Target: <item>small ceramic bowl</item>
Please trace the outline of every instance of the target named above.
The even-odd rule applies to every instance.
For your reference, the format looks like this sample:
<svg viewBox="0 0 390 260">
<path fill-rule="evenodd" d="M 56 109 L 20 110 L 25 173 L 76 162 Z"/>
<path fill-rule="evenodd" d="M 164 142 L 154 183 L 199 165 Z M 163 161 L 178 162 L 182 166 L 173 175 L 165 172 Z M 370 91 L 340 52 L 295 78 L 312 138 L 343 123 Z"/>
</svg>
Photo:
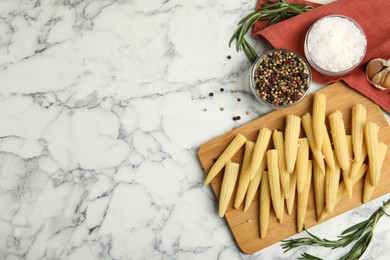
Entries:
<svg viewBox="0 0 390 260">
<path fill-rule="evenodd" d="M 367 46 L 367 40 L 365 34 L 363 30 L 357 22 L 350 18 L 342 15 L 329 15 L 323 17 L 319 19 L 314 23 L 312 25 L 309 29 L 306 34 L 304 45 L 304 52 L 308 62 L 314 69 L 321 73 L 325 75 L 332 76 L 339 76 L 344 75 L 350 72 L 354 69 L 360 64 L 364 57 L 366 52 Z M 360 32 L 363 37 L 364 41 L 364 49 L 362 54 L 358 60 L 352 64 L 350 67 L 344 69 L 338 70 L 331 70 L 320 65 L 321 62 L 315 60 L 314 55 L 310 49 L 311 34 L 314 28 L 320 28 L 321 24 L 320 23 L 326 19 L 333 17 L 344 19 L 353 23 Z M 323 53 L 320 55 L 329 55 L 329 57 L 332 57 L 332 53 Z M 348 40 L 344 39 L 343 38 L 342 42 L 347 44 Z"/>
</svg>

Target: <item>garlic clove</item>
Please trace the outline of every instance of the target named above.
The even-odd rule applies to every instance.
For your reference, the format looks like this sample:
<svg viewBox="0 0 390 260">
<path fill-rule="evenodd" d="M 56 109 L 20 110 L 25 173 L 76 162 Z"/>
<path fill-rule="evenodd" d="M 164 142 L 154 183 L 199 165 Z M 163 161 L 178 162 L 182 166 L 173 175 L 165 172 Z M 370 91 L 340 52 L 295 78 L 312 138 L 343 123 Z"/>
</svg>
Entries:
<svg viewBox="0 0 390 260">
<path fill-rule="evenodd" d="M 374 59 L 369 62 L 366 69 L 367 77 L 370 80 L 379 72 L 385 67 L 384 65 L 384 61 L 386 60 L 379 58 L 375 59 Z"/>
<path fill-rule="evenodd" d="M 390 70 L 388 74 L 387 74 L 385 79 L 383 83 L 381 84 L 382 86 L 383 87 L 387 89 L 390 89 Z"/>
<path fill-rule="evenodd" d="M 388 70 L 386 69 L 383 70 L 377 73 L 373 76 L 371 81 L 372 81 L 373 84 L 377 84 L 381 85 L 384 81 L 386 77 L 387 73 L 388 75 Z"/>
<path fill-rule="evenodd" d="M 382 73 L 380 83 L 382 86 L 385 81 L 387 76 L 389 76 L 390 71 L 388 67 L 387 69 L 383 70 Z"/>
</svg>

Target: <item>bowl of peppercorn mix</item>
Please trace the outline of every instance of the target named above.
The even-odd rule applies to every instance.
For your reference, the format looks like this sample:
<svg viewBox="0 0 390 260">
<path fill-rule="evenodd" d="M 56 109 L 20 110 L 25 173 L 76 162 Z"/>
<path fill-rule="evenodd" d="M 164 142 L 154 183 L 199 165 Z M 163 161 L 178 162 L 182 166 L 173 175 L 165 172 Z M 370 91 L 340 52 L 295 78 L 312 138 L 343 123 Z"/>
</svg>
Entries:
<svg viewBox="0 0 390 260">
<path fill-rule="evenodd" d="M 282 49 L 272 49 L 259 57 L 253 65 L 250 74 L 250 87 L 257 100 L 266 105 L 274 109 L 289 107 L 294 105 L 303 99 L 308 92 L 311 80 L 311 72 L 308 64 L 302 57 L 293 51 Z"/>
</svg>

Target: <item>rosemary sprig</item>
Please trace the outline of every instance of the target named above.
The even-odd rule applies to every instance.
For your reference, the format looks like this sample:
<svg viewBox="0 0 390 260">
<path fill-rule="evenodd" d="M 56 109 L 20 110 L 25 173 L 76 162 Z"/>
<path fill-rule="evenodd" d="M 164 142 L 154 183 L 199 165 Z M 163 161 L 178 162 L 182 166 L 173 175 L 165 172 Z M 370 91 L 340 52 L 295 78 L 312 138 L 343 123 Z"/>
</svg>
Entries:
<svg viewBox="0 0 390 260">
<path fill-rule="evenodd" d="M 254 25 L 258 21 L 268 21 L 267 25 L 269 26 L 297 15 L 313 9 L 313 7 L 301 4 L 291 4 L 284 0 L 276 0 L 274 3 L 272 0 L 268 0 L 268 3 L 262 4 L 260 9 L 251 13 L 238 22 L 238 27 L 231 38 L 229 44 L 229 48 L 234 40 L 236 40 L 236 48 L 237 52 L 243 50 L 250 61 L 253 62 L 257 59 L 257 55 L 253 48 L 249 43 L 244 37 L 247 33 Z"/>
<path fill-rule="evenodd" d="M 347 254 L 340 258 L 340 260 L 359 259 L 364 253 L 368 247 L 372 239 L 375 227 L 380 218 L 384 215 L 390 216 L 385 212 L 390 206 L 390 199 L 386 200 L 382 206 L 378 209 L 366 220 L 354 225 L 343 231 L 337 240 L 322 239 L 306 230 L 310 237 L 306 237 L 302 238 L 285 240 L 282 241 L 282 248 L 286 250 L 283 251 L 286 252 L 294 248 L 301 246 L 311 245 L 315 246 L 328 247 L 333 249 L 345 247 L 353 242 L 356 242 L 352 248 Z M 322 259 L 309 254 L 305 253 L 301 255 L 301 259 L 312 260 L 318 260 Z"/>
</svg>

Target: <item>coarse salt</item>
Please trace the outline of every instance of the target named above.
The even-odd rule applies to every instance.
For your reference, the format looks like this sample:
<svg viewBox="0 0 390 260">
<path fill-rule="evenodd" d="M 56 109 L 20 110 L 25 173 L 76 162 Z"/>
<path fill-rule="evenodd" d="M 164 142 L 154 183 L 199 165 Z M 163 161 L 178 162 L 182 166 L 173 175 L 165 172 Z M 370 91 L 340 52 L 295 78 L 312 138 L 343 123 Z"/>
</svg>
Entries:
<svg viewBox="0 0 390 260">
<path fill-rule="evenodd" d="M 323 70 L 336 73 L 348 70 L 357 65 L 365 54 L 367 41 L 365 35 L 356 24 L 352 21 L 350 19 L 338 16 L 329 16 L 318 20 L 312 27 L 307 38 L 307 50 L 312 62 Z"/>
</svg>

